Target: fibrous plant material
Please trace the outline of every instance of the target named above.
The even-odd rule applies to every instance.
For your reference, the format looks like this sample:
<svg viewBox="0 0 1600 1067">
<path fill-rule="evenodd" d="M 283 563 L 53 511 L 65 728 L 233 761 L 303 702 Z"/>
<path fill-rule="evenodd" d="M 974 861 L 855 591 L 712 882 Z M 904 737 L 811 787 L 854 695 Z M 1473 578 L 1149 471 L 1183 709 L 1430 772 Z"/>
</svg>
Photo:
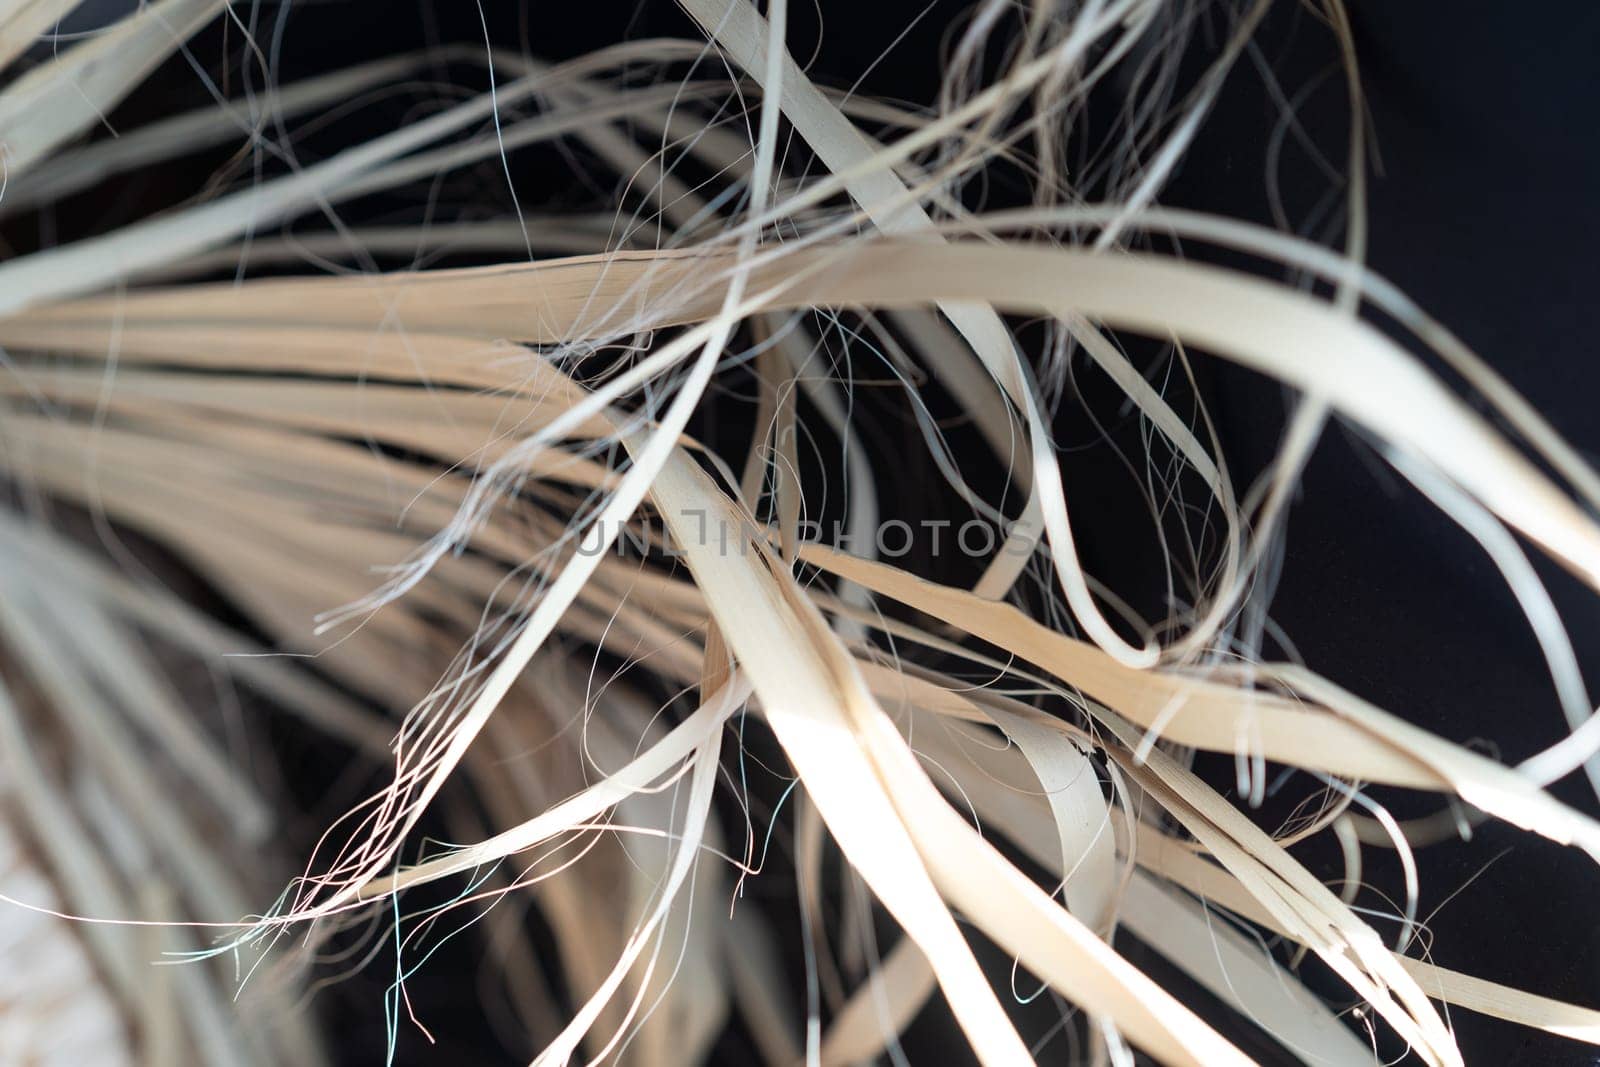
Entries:
<svg viewBox="0 0 1600 1067">
<path fill-rule="evenodd" d="M 1 220 L 216 149 L 241 149 L 211 183 L 144 219 L 0 261 L 0 458 L 10 493 L 0 520 L 0 848 L 7 958 L 82 977 L 71 998 L 0 997 L 0 1053 L 104 1062 L 304 1063 L 324 1058 L 330 1032 L 307 1004 L 336 978 L 383 969 L 386 1055 L 431 1037 L 429 1013 L 408 991 L 448 944 L 472 938 L 533 1062 L 697 1063 L 726 1055 L 730 1033 L 773 1064 L 903 1061 L 900 1036 L 937 998 L 980 1062 L 1246 1063 L 1248 1040 L 1301 1063 L 1462 1062 L 1451 1006 L 1600 1045 L 1600 1013 L 1432 963 L 1414 850 L 1488 818 L 1600 859 L 1600 821 L 1547 788 L 1579 773 L 1600 787 L 1600 730 L 1573 647 L 1531 552 L 1600 593 L 1600 477 L 1486 363 L 1364 264 L 1366 146 L 1358 60 L 1339 0 L 1317 7 L 1341 53 L 1349 103 L 1343 234 L 1334 246 L 1157 203 L 1268 8 L 1150 1 L 977 5 L 951 30 L 936 105 L 916 108 L 815 83 L 792 51 L 785 0 L 683 0 L 683 35 L 628 40 L 560 62 L 496 48 L 433 48 L 283 82 L 262 13 L 208 0 L 152 1 L 78 39 L 51 32 L 77 3 L 0 0 Z M 1510 586 L 1547 659 L 1566 736 L 1514 767 L 1425 730 L 1296 664 L 1264 603 L 1295 484 L 1328 424 L 1347 426 L 1479 543 Z M 1065 474 L 1057 433 L 1073 368 L 1094 368 L 1139 424 L 1129 466 L 1160 547 L 1164 601 L 1152 609 L 1099 578 L 1079 542 L 1110 510 Z M 215 19 L 248 42 L 244 91 L 106 136 L 100 122 L 180 50 Z M 1217 360 L 1286 385 L 1295 404 L 1274 463 L 1242 482 L 1189 378 Z M 286 733 L 339 769 L 319 785 L 354 802 L 303 843 L 287 830 L 310 817 L 266 758 Z M 614 178 L 616 196 L 596 210 L 545 210 L 517 197 L 521 161 L 533 153 Z M 340 117 L 453 67 L 487 90 L 434 96 L 391 128 L 344 137 Z M 472 171 L 504 184 L 509 204 L 489 217 L 435 218 L 439 189 Z M 1401 891 L 1379 904 L 1362 895 L 1364 855 L 1393 852 Z M 1082 150 L 1092 104 L 1109 96 L 1119 118 L 1105 151 Z M 1454 817 L 1398 820 L 1388 797 L 1441 796 Z M 983 211 L 987 180 L 1023 184 L 1026 203 Z M 1293 771 L 1299 804 L 1276 825 L 1262 812 Z M 945 538 L 920 568 L 903 546 L 930 528 Z M 1305 858 L 1318 844 L 1338 850 L 1340 881 Z M 1132 938 L 1171 966 L 1136 966 Z M 1186 62 L 1200 25 L 1215 47 Z M 897 448 L 888 421 L 925 450 Z"/>
</svg>

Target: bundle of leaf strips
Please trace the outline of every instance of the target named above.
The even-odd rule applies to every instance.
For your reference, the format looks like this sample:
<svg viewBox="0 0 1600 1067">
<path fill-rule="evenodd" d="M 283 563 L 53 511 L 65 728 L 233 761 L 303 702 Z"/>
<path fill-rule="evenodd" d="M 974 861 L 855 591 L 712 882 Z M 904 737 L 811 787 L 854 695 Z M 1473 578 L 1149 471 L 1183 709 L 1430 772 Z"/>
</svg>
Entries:
<svg viewBox="0 0 1600 1067">
<path fill-rule="evenodd" d="M 15 507 L 0 520 L 0 752 L 5 758 L 6 926 L 58 965 L 98 975 L 72 1009 L 96 1024 L 44 1021 L 18 1047 L 109 1061 L 316 1062 L 320 1037 L 297 1003 L 317 951 L 353 929 L 365 953 L 396 952 L 391 1043 L 410 1031 L 406 980 L 448 936 L 484 936 L 542 1062 L 700 1062 L 735 1019 L 771 1063 L 857 1063 L 882 1055 L 937 991 L 982 1063 L 1030 1060 L 987 943 L 1056 996 L 1080 1059 L 1214 1065 L 1248 1061 L 1227 1036 L 1247 1020 L 1304 1063 L 1373 1063 L 1400 1046 L 1428 1064 L 1462 1063 L 1443 1004 L 1600 1044 L 1600 1015 L 1427 962 L 1413 884 L 1382 935 L 1352 904 L 1360 866 L 1335 893 L 1288 851 L 1312 836 L 1408 852 L 1428 828 L 1396 823 L 1366 787 L 1428 791 L 1600 859 L 1600 826 L 1544 789 L 1595 760 L 1600 734 L 1563 630 L 1514 533 L 1600 590 L 1600 478 L 1447 330 L 1363 268 L 1362 130 L 1352 123 L 1347 242 L 1338 252 L 1235 222 L 1153 206 L 1265 7 L 1225 11 L 1226 45 L 1190 85 L 1171 73 L 1196 12 L 1152 0 L 1095 0 L 1072 11 L 983 3 L 955 36 L 939 108 L 915 111 L 814 85 L 787 50 L 783 1 L 684 0 L 705 39 L 631 41 L 561 65 L 495 53 L 495 88 L 305 165 L 279 131 L 442 59 L 474 64 L 483 52 L 395 57 L 77 143 L 200 27 L 239 16 L 219 0 L 158 0 L 44 59 L 28 50 L 74 0 L 0 1 L 0 62 L 36 60 L 0 90 L 7 215 L 241 137 L 280 168 L 121 229 L 0 263 L 3 459 Z M 1301 468 L 1329 419 L 1352 425 L 1483 545 L 1515 590 L 1548 656 L 1571 735 L 1516 768 L 1440 739 L 1296 666 L 1262 657 L 1245 608 Z M 1072 537 L 1095 513 L 1068 495 L 1051 435 L 1054 362 L 1070 346 L 1115 380 L 1150 429 L 1152 485 L 1203 492 L 1210 540 L 1169 619 L 1141 620 L 1083 569 Z M 880 502 L 855 390 L 887 372 L 911 398 L 934 382 L 965 411 L 998 484 L 967 484 L 928 417 L 929 469 L 997 533 L 975 585 L 936 584 L 874 556 Z M 256 849 L 277 819 L 196 695 L 170 681 L 199 661 L 231 675 L 315 732 L 387 768 L 386 785 L 337 820 L 275 905 Z M 561 138 L 580 143 L 623 182 L 617 213 L 289 233 L 292 221 Z M 1278 460 L 1247 493 L 1237 492 L 1201 412 L 1179 413 L 1123 352 L 1133 335 L 1232 361 L 1292 386 L 1299 400 Z M 1159 71 L 1126 107 L 1131 153 L 1103 171 L 1107 199 L 1084 203 L 1064 166 L 1063 133 L 1121 63 Z M 500 265 L 204 282 L 221 270 L 470 252 Z M 847 539 L 806 539 L 808 441 L 833 440 Z M 127 550 L 117 530 L 160 544 L 268 639 L 253 641 Z M 1118 954 L 1118 931 L 1134 934 L 1237 1015 L 1207 1019 Z M 1253 820 L 1271 765 L 1302 769 L 1320 784 L 1302 819 L 1273 836 Z M 961 190 L 999 163 L 1032 176 L 1036 207 L 995 216 L 969 212 Z M 744 895 L 767 879 L 798 886 L 807 990 L 784 963 L 787 924 Z M 1246 253 L 1268 266 L 1253 275 L 1136 248 L 1148 232 Z M 1371 320 L 1382 318 L 1454 370 L 1496 418 L 1488 418 Z M 710 448 L 688 432 L 719 406 L 743 406 L 741 442 Z M 1197 750 L 1237 757 L 1238 803 L 1189 769 Z M 1365 1009 L 1340 1013 L 1300 982 L 1310 955 Z M 528 896 L 555 937 L 558 959 L 542 958 L 507 898 Z M 852 334 L 877 371 L 829 360 L 825 331 Z M 49 501 L 82 505 L 98 536 L 63 536 Z M 1029 351 L 1016 315 L 1051 324 L 1055 354 Z M 464 845 L 421 840 L 440 808 Z M 775 803 L 750 799 L 756 773 L 788 783 Z M 1275 281 L 1284 266 L 1324 283 L 1314 290 Z M 899 930 L 880 945 L 876 908 Z"/>
</svg>

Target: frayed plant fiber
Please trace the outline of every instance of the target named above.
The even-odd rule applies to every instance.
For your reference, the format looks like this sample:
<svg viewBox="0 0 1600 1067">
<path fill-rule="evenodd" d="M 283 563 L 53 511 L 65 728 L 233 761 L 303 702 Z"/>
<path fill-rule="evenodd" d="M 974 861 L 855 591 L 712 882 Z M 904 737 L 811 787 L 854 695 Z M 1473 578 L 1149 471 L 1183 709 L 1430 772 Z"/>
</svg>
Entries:
<svg viewBox="0 0 1600 1067">
<path fill-rule="evenodd" d="M 0 767 L 0 930 L 9 966 L 62 979 L 61 995 L 0 995 L 0 1056 L 15 1062 L 332 1063 L 349 988 L 383 1003 L 376 1057 L 416 1060 L 451 1022 L 414 991 L 470 944 L 468 984 L 500 1043 L 534 1062 L 850 1064 L 927 1058 L 901 1037 L 934 1012 L 979 1063 L 1244 1064 L 1270 1055 L 1305 1064 L 1467 1063 L 1451 1013 L 1474 1012 L 1600 1046 L 1600 1012 L 1435 963 L 1429 919 L 1452 888 L 1426 885 L 1415 856 L 1493 820 L 1600 863 L 1595 801 L 1554 785 L 1600 790 L 1600 725 L 1551 580 L 1600 594 L 1600 476 L 1486 361 L 1366 264 L 1370 141 L 1356 38 L 1339 0 L 1312 5 L 1337 52 L 1347 114 L 1325 241 L 1162 203 L 1271 4 L 1133 0 L 975 5 L 945 29 L 937 99 L 914 105 L 813 80 L 786 0 L 681 0 L 676 37 L 627 34 L 574 59 L 493 44 L 443 45 L 283 79 L 278 65 L 292 6 L 149 0 L 110 16 L 69 0 L 0 0 L 0 226 L 42 219 L 80 195 L 137 194 L 136 217 L 0 260 Z M 1301 474 L 1330 427 L 1351 434 L 1479 547 L 1536 640 L 1552 683 L 1517 712 L 1560 727 L 1559 740 L 1514 763 L 1440 735 L 1307 669 L 1269 612 Z M 1123 520 L 1070 474 L 1076 396 L 1110 391 L 1125 435 L 1089 420 L 1136 501 L 1156 599 L 1108 583 L 1084 535 Z M 1290 408 L 1271 463 L 1239 471 L 1194 379 L 1213 363 L 1280 384 Z M 123 124 L 158 70 L 204 83 L 203 103 Z M 592 201 L 532 199 L 529 174 L 587 181 Z"/>
</svg>

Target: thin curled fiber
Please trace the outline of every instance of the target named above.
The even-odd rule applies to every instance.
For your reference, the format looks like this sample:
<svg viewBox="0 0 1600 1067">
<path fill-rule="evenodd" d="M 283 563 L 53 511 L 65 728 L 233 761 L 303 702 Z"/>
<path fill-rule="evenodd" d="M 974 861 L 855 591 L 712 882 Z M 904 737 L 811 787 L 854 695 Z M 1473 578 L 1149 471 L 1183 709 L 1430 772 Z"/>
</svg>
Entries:
<svg viewBox="0 0 1600 1067">
<path fill-rule="evenodd" d="M 772 1063 L 857 1063 L 888 1053 L 937 991 L 982 1063 L 1060 1058 L 1031 1028 L 1029 1004 L 1048 989 L 1076 1053 L 1092 1062 L 1247 1063 L 1240 1036 L 1255 1027 L 1299 1063 L 1376 1063 L 1402 1048 L 1429 1064 L 1460 1064 L 1451 1005 L 1600 1045 L 1600 1014 L 1431 963 L 1413 852 L 1439 836 L 1392 818 L 1372 786 L 1431 793 L 1600 859 L 1600 823 L 1544 788 L 1578 768 L 1599 776 L 1600 729 L 1559 616 L 1513 532 L 1600 593 L 1600 480 L 1476 355 L 1366 267 L 1360 76 L 1342 7 L 1325 3 L 1352 106 L 1343 248 L 1155 206 L 1268 5 L 1226 9 L 1224 41 L 1191 84 L 1178 76 L 1192 8 L 1140 0 L 1094 0 L 1071 12 L 983 2 L 954 33 L 939 108 L 924 112 L 818 86 L 789 52 L 785 3 L 684 0 L 701 39 L 629 41 L 562 64 L 468 48 L 371 62 L 72 145 L 211 19 L 239 17 L 212 0 L 160 0 L 35 64 L 0 90 L 9 214 L 241 137 L 280 170 L 115 230 L 0 262 L 0 461 L 15 488 L 0 519 L 0 734 L 13 798 L 0 822 L 54 885 L 0 891 L 74 967 L 86 951 L 104 989 L 77 1004 L 99 1039 L 153 1061 L 318 1062 L 325 1036 L 295 1003 L 322 978 L 395 949 L 388 1054 L 423 1022 L 405 984 L 447 939 L 482 935 L 540 1062 L 703 1060 L 735 1020 Z M 1330 418 L 1355 428 L 1493 557 L 1545 651 L 1569 736 L 1515 768 L 1443 739 L 1263 650 L 1261 597 L 1296 477 Z M 243 773 L 239 753 L 153 650 L 158 642 L 239 679 L 387 783 L 329 825 L 275 902 L 256 846 L 293 812 Z M 1124 392 L 1146 431 L 1131 462 L 1167 561 L 1168 617 L 1144 619 L 1084 566 L 1073 534 L 1102 517 L 1065 486 L 1052 429 L 1074 350 Z M 424 225 L 346 226 L 340 210 L 470 166 L 576 140 L 624 183 L 615 211 Z M 887 380 L 928 446 L 927 467 L 993 536 L 968 588 L 875 558 L 882 465 L 862 392 Z M 1222 358 L 1289 386 L 1299 402 L 1275 463 L 1241 493 L 1203 407 L 1142 373 L 1125 350 L 1135 336 L 1171 345 L 1170 366 Z M 302 166 L 285 126 L 448 61 L 484 66 L 496 82 L 399 128 Z M 1080 187 L 1064 148 L 1091 95 L 1126 91 L 1131 153 Z M 150 537 L 248 621 L 250 638 L 156 576 L 114 534 Z M 0 64 L 18 60 L 72 0 L 0 0 Z M 1383 925 L 1359 897 L 1363 848 L 1393 848 L 1407 878 Z M 1321 783 L 1276 834 L 1257 824 L 1271 763 Z M 1033 208 L 985 214 L 964 194 L 1000 166 L 1031 179 Z M 797 983 L 778 945 L 796 931 L 743 887 L 793 881 L 806 971 Z M 1196 1005 L 1129 961 L 1123 931 L 1150 946 L 1223 1006 Z M 1259 256 L 1250 272 L 1151 250 L 1146 232 Z M 1364 1007 L 1359 1025 L 1300 981 L 1311 952 Z M 1354 880 L 1337 892 L 1288 847 L 1328 836 Z M 53 533 L 43 499 L 82 506 L 97 524 L 98 547 Z M 1196 750 L 1235 756 L 1235 800 L 1192 768 Z M 931 411 L 930 379 L 973 421 L 972 435 L 949 434 Z M 505 900 L 527 896 L 556 937 L 551 961 Z M 846 543 L 804 536 L 841 499 Z M 153 993 L 140 987 L 159 952 L 186 962 Z M 423 256 L 464 249 L 489 265 L 427 269 Z M 338 269 L 247 281 L 248 264 Z M 1278 281 L 1280 267 L 1318 274 L 1330 294 Z M 1149 84 L 1112 80 L 1120 64 L 1148 64 Z M 1429 369 L 1434 356 L 1461 373 L 1468 395 Z M 1016 315 L 1050 325 L 1044 351 Z M 878 944 L 879 913 L 900 939 Z"/>
</svg>

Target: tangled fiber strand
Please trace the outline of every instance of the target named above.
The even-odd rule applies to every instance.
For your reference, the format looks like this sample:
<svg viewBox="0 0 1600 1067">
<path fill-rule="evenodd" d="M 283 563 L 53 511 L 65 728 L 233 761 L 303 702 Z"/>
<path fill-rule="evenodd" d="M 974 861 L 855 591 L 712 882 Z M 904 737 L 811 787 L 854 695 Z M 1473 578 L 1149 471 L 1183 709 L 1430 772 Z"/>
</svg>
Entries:
<svg viewBox="0 0 1600 1067">
<path fill-rule="evenodd" d="M 246 146 L 201 195 L 122 227 L 0 262 L 0 458 L 12 487 L 0 525 L 0 749 L 7 771 L 0 839 L 20 948 L 99 978 L 81 1001 L 4 1008 L 39 1016 L 51 1054 L 205 1063 L 319 1062 L 325 1036 L 299 1004 L 330 978 L 387 966 L 388 1055 L 427 1021 L 407 986 L 452 939 L 481 937 L 536 1062 L 701 1062 L 735 1026 L 771 1063 L 861 1063 L 888 1054 L 936 991 L 981 1063 L 1073 1057 L 1100 1063 L 1242 1064 L 1246 1021 L 1302 1063 L 1460 1062 L 1449 1005 L 1600 1045 L 1600 1014 L 1432 964 L 1413 851 L 1456 828 L 1394 818 L 1380 797 L 1415 790 L 1600 858 L 1600 823 L 1546 789 L 1578 771 L 1600 787 L 1600 730 L 1569 638 L 1525 545 L 1600 593 L 1600 478 L 1465 345 L 1366 267 L 1360 72 L 1338 0 L 1320 10 L 1342 50 L 1351 116 L 1341 247 L 1156 205 L 1269 5 L 1200 8 L 1151 0 L 978 6 L 950 32 L 938 107 L 921 109 L 816 85 L 791 51 L 785 0 L 682 0 L 697 37 L 633 39 L 563 63 L 485 48 L 434 48 L 278 85 L 265 12 L 210 0 L 156 0 L 81 38 L 34 43 L 77 6 L 72 0 L 0 0 L 0 61 L 23 68 L 0 89 L 1 215 L 17 215 L 212 147 Z M 1545 654 L 1569 733 L 1516 767 L 1440 738 L 1271 652 L 1265 605 L 1293 486 L 1329 422 L 1349 426 L 1481 545 L 1508 582 Z M 1143 455 L 1123 455 L 1163 553 L 1166 616 L 1155 618 L 1092 575 L 1077 540 L 1102 512 L 1063 475 L 1056 421 L 1076 365 L 1097 367 L 1136 413 Z M 379 783 L 292 860 L 264 848 L 293 806 L 241 755 L 267 736 L 255 697 Z M 1298 398 L 1276 461 L 1241 492 L 1201 403 L 1173 385 L 1202 360 L 1223 360 L 1286 385 Z M 214 19 L 247 38 L 247 92 L 106 137 L 84 136 Z M 620 190 L 605 212 L 522 212 L 512 159 L 575 144 Z M 894 483 L 916 471 L 969 579 L 914 573 L 884 542 Z M 391 130 L 302 159 L 297 144 L 450 65 L 489 89 L 434 99 Z M 474 167 L 510 182 L 512 213 L 434 220 L 438 190 Z M 1380 916 L 1358 903 L 1363 848 L 1395 851 L 1404 888 Z M 1119 934 L 1135 936 L 1222 1005 L 1220 1012 L 1130 963 Z M 426 189 L 426 222 L 347 223 L 352 205 Z M 1313 784 L 1274 832 L 1256 817 L 1282 767 Z M 1075 132 L 1106 93 L 1118 99 L 1117 137 L 1083 154 Z M 1290 849 L 1321 839 L 1345 858 L 1344 882 L 1329 886 Z M 928 454 L 894 455 L 875 419 L 891 405 Z M 1025 181 L 1027 205 L 984 212 L 983 182 Z M 793 887 L 799 930 L 759 897 L 772 882 Z M 1222 36 L 1198 71 L 1184 57 L 1201 22 Z M 1218 787 L 1196 753 L 1232 757 L 1235 780 Z M 545 952 L 517 903 L 531 902 L 555 947 Z M 1055 1013 L 1043 1037 L 1022 1021 L 1036 1001 Z M 1166 380 L 1139 369 L 1149 344 L 1162 347 Z"/>
</svg>

